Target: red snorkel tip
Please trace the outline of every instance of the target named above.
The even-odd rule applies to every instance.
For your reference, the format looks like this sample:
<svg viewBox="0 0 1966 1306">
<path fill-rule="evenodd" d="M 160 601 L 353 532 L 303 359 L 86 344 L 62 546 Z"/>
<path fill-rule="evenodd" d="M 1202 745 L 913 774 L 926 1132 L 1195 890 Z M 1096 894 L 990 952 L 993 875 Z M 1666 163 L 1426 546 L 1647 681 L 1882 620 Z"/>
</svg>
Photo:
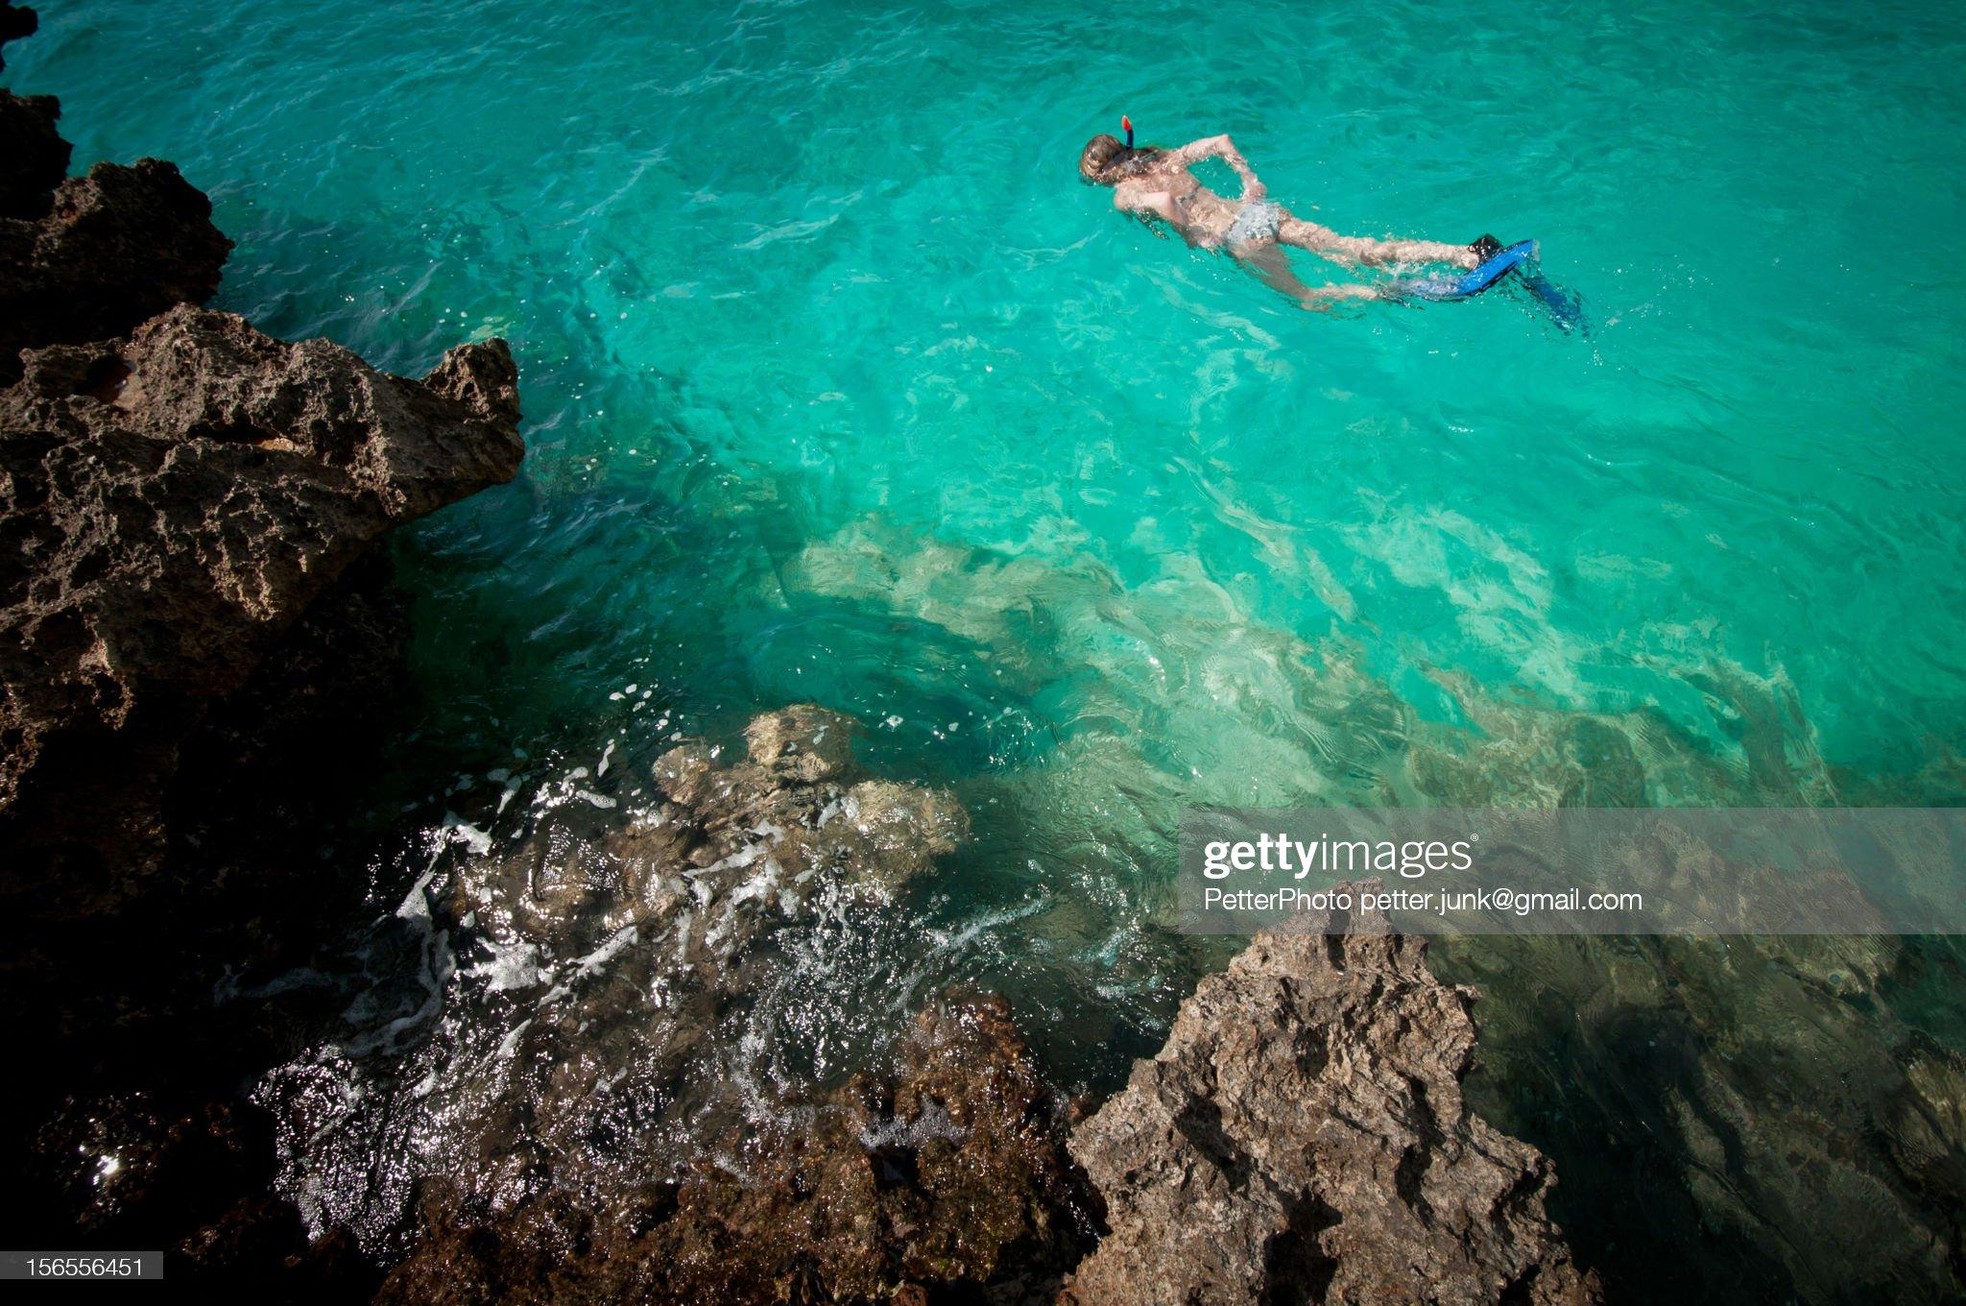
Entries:
<svg viewBox="0 0 1966 1306">
<path fill-rule="evenodd" d="M 1126 148 L 1133 149 L 1134 135 L 1134 129 L 1129 116 L 1123 114 L 1121 123 L 1125 138 Z"/>
</svg>

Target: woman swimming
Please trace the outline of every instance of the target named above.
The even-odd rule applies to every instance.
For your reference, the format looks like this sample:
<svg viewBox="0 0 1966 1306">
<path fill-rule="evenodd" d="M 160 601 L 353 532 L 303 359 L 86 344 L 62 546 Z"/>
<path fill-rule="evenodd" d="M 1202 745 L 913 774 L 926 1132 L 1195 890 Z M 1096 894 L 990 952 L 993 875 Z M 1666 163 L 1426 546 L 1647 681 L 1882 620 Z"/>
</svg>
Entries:
<svg viewBox="0 0 1966 1306">
<path fill-rule="evenodd" d="M 1113 188 L 1116 208 L 1166 222 L 1195 247 L 1224 251 L 1256 272 L 1267 284 L 1313 308 L 1343 298 L 1381 298 L 1397 292 L 1381 286 L 1349 283 L 1312 288 L 1295 276 L 1282 246 L 1296 246 L 1346 266 L 1440 262 L 1471 270 L 1501 246 L 1489 235 L 1467 246 L 1428 241 L 1345 237 L 1325 227 L 1300 219 L 1268 197 L 1266 188 L 1227 134 L 1201 139 L 1175 149 L 1135 148 L 1103 133 L 1086 144 L 1078 166 L 1084 180 Z M 1243 183 L 1240 200 L 1227 199 L 1202 185 L 1189 169 L 1209 157 L 1223 159 Z"/>
</svg>

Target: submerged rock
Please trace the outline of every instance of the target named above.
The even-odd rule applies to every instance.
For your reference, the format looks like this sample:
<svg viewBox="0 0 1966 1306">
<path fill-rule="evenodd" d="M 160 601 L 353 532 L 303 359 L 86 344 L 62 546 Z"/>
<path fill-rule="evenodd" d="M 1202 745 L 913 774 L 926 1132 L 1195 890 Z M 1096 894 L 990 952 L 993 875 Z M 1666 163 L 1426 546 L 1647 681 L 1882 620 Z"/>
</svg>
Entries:
<svg viewBox="0 0 1966 1306">
<path fill-rule="evenodd" d="M 1104 1198 L 1111 1233 L 1079 1268 L 1065 1299 L 1079 1306 L 1292 1302 L 1587 1303 L 1601 1297 L 1595 1275 L 1580 1271 L 1543 1204 L 1556 1179 L 1548 1158 L 1467 1111 L 1460 1088 L 1475 1044 L 1471 989 L 1442 985 L 1426 967 L 1424 940 L 1389 933 L 1383 916 L 1359 918 L 1347 933 L 1276 933 L 1260 936 L 1221 973 L 1202 980 L 1156 1059 L 1137 1063 L 1128 1088 L 1073 1131 L 1070 1148 Z"/>
<path fill-rule="evenodd" d="M 837 776 L 851 764 L 853 721 L 813 705 L 797 705 L 756 717 L 745 730 L 749 760 L 762 768 L 809 784 Z"/>
<path fill-rule="evenodd" d="M 735 1303 L 927 1301 L 923 1291 L 961 1289 L 1003 1303 L 1047 1301 L 1086 1238 L 1089 1216 L 1062 1150 L 1057 1108 L 1033 1066 L 1000 998 L 937 1002 L 922 1012 L 889 1075 L 867 1075 L 755 1132 L 729 1138 L 679 1181 L 649 1185 L 601 1204 L 557 1188 L 491 1217 L 476 1216 L 451 1183 L 428 1186 L 422 1209 L 423 1237 L 383 1285 L 378 1302 L 560 1302 Z"/>
<path fill-rule="evenodd" d="M 1551 937 L 1440 939 L 1431 962 L 1442 974 L 1479 984 L 1484 992 L 1480 1100 L 1485 1115 L 1561 1159 L 1568 1230 L 1577 1248 L 1611 1283 L 1648 1299 L 1953 1302 L 1961 1300 L 1966 1202 L 1966 1119 L 1957 1108 L 1966 1062 L 1906 1020 L 1949 1011 L 1964 951 L 1952 939 L 1812 936 L 1729 937 Z M 1565 1063 L 1590 1067 L 1590 1073 L 1552 1073 L 1557 1050 Z M 1662 1249 L 1697 1247 L 1699 1257 L 1667 1257 Z M 1937 1024 L 1951 1038 L 1951 1016 Z"/>
<path fill-rule="evenodd" d="M 654 763 L 653 778 L 667 801 L 636 813 L 618 827 L 577 843 L 537 836 L 517 855 L 463 866 L 457 881 L 457 912 L 471 913 L 496 936 L 555 947 L 598 945 L 609 934 L 633 926 L 650 938 L 680 925 L 677 957 L 687 964 L 716 969 L 729 964 L 762 927 L 796 916 L 819 894 L 885 904 L 968 834 L 968 815 L 947 792 L 851 775 L 854 720 L 811 704 L 755 717 L 746 730 L 748 757 L 724 766 L 719 750 L 697 741 L 673 747 Z"/>
</svg>

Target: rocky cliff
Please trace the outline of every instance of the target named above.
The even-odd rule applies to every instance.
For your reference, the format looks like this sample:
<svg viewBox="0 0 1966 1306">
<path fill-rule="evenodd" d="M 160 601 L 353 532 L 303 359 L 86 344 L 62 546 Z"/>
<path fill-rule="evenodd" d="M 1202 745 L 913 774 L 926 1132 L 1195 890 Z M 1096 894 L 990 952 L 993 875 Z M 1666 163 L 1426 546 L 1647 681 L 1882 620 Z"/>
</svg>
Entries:
<svg viewBox="0 0 1966 1306">
<path fill-rule="evenodd" d="M 0 93 L 0 937 L 0 978 L 21 1046 L 34 1048 L 36 1075 L 10 1077 L 0 1104 L 7 1213 L 28 1240 L 69 1246 L 77 1236 L 181 1247 L 189 1258 L 267 1275 L 306 1253 L 295 1213 L 263 1190 L 270 1157 L 261 1127 L 229 1097 L 267 1038 L 212 1007 L 213 984 L 258 940 L 285 947 L 330 897 L 318 861 L 294 849 L 307 824 L 292 811 L 343 741 L 373 741 L 378 691 L 398 666 L 402 634 L 382 541 L 389 530 L 516 474 L 522 454 L 514 361 L 498 339 L 457 347 L 421 380 L 384 375 L 336 344 L 273 340 L 238 317 L 205 309 L 232 245 L 212 224 L 210 203 L 168 163 L 100 164 L 72 179 L 55 99 Z M 100 1137 L 124 1182 L 73 1173 L 76 1157 Z M 0 3 L 0 44 L 35 30 L 32 11 Z"/>
<path fill-rule="evenodd" d="M 388 530 L 514 475 L 522 456 L 515 366 L 502 340 L 458 347 L 420 382 L 384 375 L 329 341 L 277 342 L 236 317 L 197 308 L 215 292 L 230 243 L 210 222 L 210 203 L 168 163 L 98 164 L 85 177 L 64 179 L 70 151 L 56 131 L 56 101 L 0 92 L 0 508 L 0 841 L 15 876 L 8 892 L 72 889 L 78 876 L 92 877 L 100 907 L 156 868 L 167 842 L 160 808 L 184 741 L 214 704 L 241 689 L 301 619 Z M 8 7 L 0 38 L 33 30 L 32 12 Z"/>
<path fill-rule="evenodd" d="M 122 337 L 20 351 L 22 377 L 0 393 L 0 811 L 13 842 L 66 865 L 81 850 L 134 872 L 152 865 L 164 847 L 159 804 L 183 740 L 211 704 L 240 689 L 288 631 L 389 529 L 515 474 L 521 454 L 515 368 L 502 341 L 456 348 L 421 382 L 382 375 L 326 340 L 291 344 L 263 336 L 240 318 L 179 303 Z"/>
</svg>

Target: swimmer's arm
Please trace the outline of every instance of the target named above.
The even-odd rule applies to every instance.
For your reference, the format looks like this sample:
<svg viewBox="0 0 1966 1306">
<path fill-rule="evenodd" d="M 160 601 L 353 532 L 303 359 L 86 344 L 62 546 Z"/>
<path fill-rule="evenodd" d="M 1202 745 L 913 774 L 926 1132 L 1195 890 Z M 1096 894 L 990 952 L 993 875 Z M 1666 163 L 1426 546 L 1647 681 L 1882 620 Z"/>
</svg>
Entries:
<svg viewBox="0 0 1966 1306">
<path fill-rule="evenodd" d="M 1267 189 L 1248 162 L 1226 133 L 1192 142 L 1171 152 L 1172 158 L 1180 167 L 1188 167 L 1210 157 L 1220 158 L 1236 172 L 1243 185 L 1242 199 L 1247 202 L 1259 201 L 1267 197 Z"/>
</svg>

